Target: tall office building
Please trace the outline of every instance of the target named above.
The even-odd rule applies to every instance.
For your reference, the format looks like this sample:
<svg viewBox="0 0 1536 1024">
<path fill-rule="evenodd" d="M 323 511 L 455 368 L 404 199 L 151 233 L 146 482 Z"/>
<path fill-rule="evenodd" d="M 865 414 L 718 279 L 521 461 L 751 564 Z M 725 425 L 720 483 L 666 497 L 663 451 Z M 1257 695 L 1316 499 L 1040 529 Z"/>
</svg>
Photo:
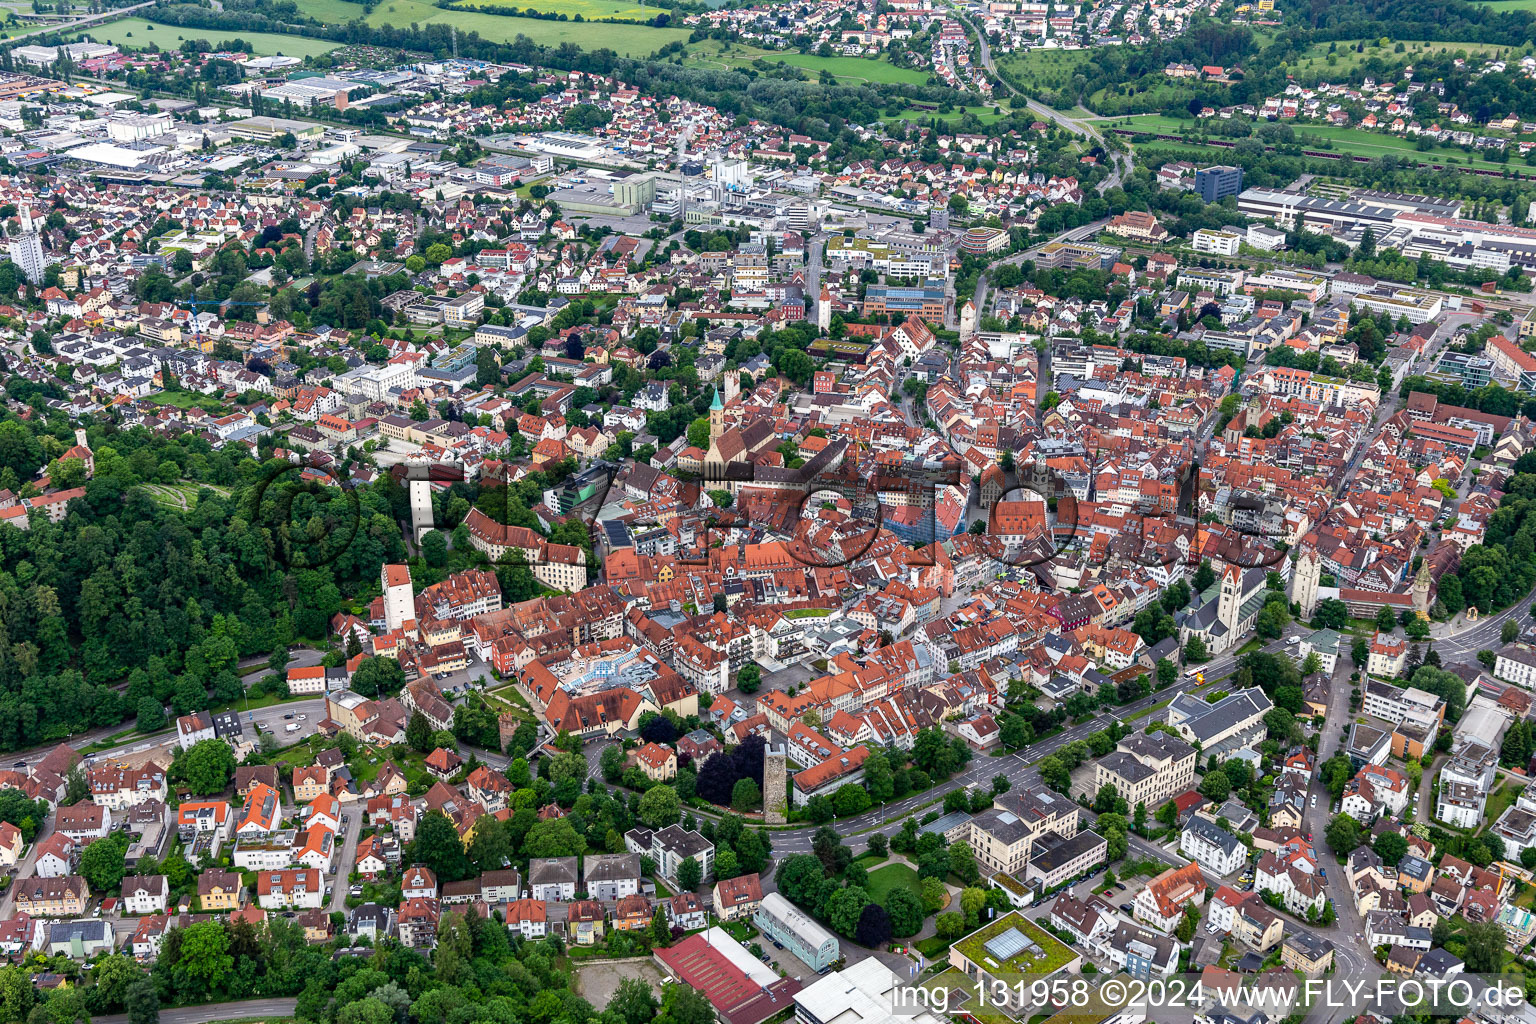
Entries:
<svg viewBox="0 0 1536 1024">
<path fill-rule="evenodd" d="M 20 211 L 21 233 L 9 240 L 10 260 L 19 267 L 29 282 L 35 285 L 41 284 L 47 265 L 37 223 L 32 217 L 30 209 L 23 207 Z"/>
<path fill-rule="evenodd" d="M 1238 195 L 1242 190 L 1243 171 L 1241 167 L 1220 165 L 1196 170 L 1195 178 L 1195 190 L 1206 203 L 1214 203 L 1225 197 Z"/>
</svg>

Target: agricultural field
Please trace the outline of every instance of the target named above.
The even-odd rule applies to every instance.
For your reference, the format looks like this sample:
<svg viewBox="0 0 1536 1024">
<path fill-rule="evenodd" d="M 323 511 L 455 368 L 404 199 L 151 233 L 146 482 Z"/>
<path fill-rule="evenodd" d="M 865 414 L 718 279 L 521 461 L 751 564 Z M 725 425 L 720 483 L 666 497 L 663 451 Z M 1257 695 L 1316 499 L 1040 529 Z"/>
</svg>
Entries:
<svg viewBox="0 0 1536 1024">
<path fill-rule="evenodd" d="M 1364 49 L 1357 52 L 1356 47 L 1362 40 L 1341 40 L 1336 43 L 1323 42 L 1315 43 L 1298 59 L 1294 70 L 1336 76 L 1353 72 L 1355 68 L 1373 58 L 1394 65 L 1405 65 L 1414 61 L 1416 55 L 1435 53 L 1456 54 L 1459 50 L 1470 56 L 1494 56 L 1516 52 L 1513 48 L 1491 44 L 1438 41 L 1390 41 L 1384 46 L 1377 40 L 1364 40 Z M 1526 0 L 1503 0 L 1509 7 L 1517 6 Z M 1528 9 L 1536 10 L 1536 0 L 1529 0 L 1531 5 Z M 1333 54 L 1329 53 L 1330 46 L 1335 48 Z M 1396 51 L 1400 44 L 1403 52 Z"/>
<path fill-rule="evenodd" d="M 758 60 L 788 64 L 815 75 L 825 71 L 844 81 L 890 84 L 926 84 L 930 75 L 924 71 L 898 67 L 882 59 L 851 57 L 824 57 L 802 54 L 795 51 L 766 50 L 737 43 L 726 45 L 716 40 L 705 40 L 691 47 L 684 65 L 721 70 L 739 69 L 750 66 Z"/>
<path fill-rule="evenodd" d="M 1091 61 L 1091 51 L 1086 49 L 1070 50 L 1036 48 L 1023 53 L 1016 53 L 1003 56 L 998 59 L 999 68 L 1015 85 L 1027 92 L 1046 89 L 1057 90 L 1068 84 L 1075 73 Z"/>
<path fill-rule="evenodd" d="M 650 6 L 625 0 L 467 0 L 471 5 L 479 7 L 499 7 L 522 10 L 532 10 L 547 14 L 564 14 L 573 19 L 578 15 L 588 21 L 609 18 L 617 18 L 632 21 L 650 21 L 660 14 L 669 12 L 669 8 L 660 5 Z"/>
<path fill-rule="evenodd" d="M 1493 11 L 1504 11 L 1515 10 L 1536 11 L 1536 0 L 1473 0 Z"/>
<path fill-rule="evenodd" d="M 341 24 L 364 17 L 366 10 L 362 4 L 351 0 L 306 0 L 300 11 L 328 25 Z"/>
<path fill-rule="evenodd" d="M 367 24 L 378 26 L 407 26 L 417 24 L 452 23 L 462 32 L 472 31 L 493 42 L 510 42 L 521 34 L 541 45 L 556 46 L 569 42 L 587 49 L 610 49 L 624 56 L 643 57 L 674 41 L 686 41 L 691 32 L 681 28 L 655 28 L 636 25 L 557 21 L 445 9 L 419 0 L 382 0 L 367 17 Z"/>
<path fill-rule="evenodd" d="M 114 44 L 126 50 L 147 48 L 152 42 L 163 50 L 178 49 L 187 39 L 207 39 L 215 48 L 237 39 L 250 43 L 257 55 L 318 56 L 336 48 L 339 43 L 299 36 L 274 33 L 200 29 L 146 21 L 136 16 L 103 24 L 93 25 L 75 34 L 72 38 L 88 38 L 97 42 Z"/>
</svg>

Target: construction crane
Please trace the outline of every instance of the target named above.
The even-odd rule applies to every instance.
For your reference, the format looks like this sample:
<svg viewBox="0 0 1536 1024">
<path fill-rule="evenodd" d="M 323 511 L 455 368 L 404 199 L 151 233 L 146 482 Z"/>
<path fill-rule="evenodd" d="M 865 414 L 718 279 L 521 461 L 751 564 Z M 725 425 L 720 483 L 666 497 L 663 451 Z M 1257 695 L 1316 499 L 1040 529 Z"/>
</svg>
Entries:
<svg viewBox="0 0 1536 1024">
<path fill-rule="evenodd" d="M 266 307 L 271 303 L 264 301 L 259 302 L 220 300 L 201 300 L 195 297 L 188 300 L 178 300 L 174 305 L 190 307 L 191 311 L 192 333 L 194 343 L 201 347 L 201 331 L 198 319 L 201 307 L 209 307 L 221 310 L 225 307 L 232 306 L 243 306 Z"/>
</svg>

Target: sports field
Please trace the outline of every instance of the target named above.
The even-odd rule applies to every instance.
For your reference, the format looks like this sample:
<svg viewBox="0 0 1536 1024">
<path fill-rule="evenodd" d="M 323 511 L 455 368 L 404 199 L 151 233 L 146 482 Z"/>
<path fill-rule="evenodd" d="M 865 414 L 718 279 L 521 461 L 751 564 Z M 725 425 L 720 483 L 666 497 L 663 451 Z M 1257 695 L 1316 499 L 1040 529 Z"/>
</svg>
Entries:
<svg viewBox="0 0 1536 1024">
<path fill-rule="evenodd" d="M 928 72 L 898 67 L 882 59 L 854 57 L 822 57 L 790 51 L 767 50 L 733 43 L 727 51 L 718 40 L 705 40 L 690 47 L 684 65 L 724 70 L 746 67 L 758 60 L 791 65 L 816 76 L 824 70 L 837 78 L 856 82 L 925 84 L 929 77 Z"/>
<path fill-rule="evenodd" d="M 521 34 L 540 44 L 554 47 L 569 42 L 586 49 L 610 49 L 624 56 L 643 57 L 674 41 L 686 41 L 691 32 L 682 28 L 656 28 L 626 24 L 555 21 L 440 8 L 419 0 L 382 0 L 367 17 L 367 23 L 376 26 L 444 23 L 455 25 L 462 32 L 472 31 L 493 42 L 510 42 Z"/>
<path fill-rule="evenodd" d="M 153 43 L 163 50 L 178 49 L 187 39 L 204 39 L 217 48 L 238 39 L 250 43 L 253 51 L 259 55 L 314 56 L 326 53 L 340 45 L 335 42 L 285 34 L 193 28 L 147 21 L 136 16 L 103 24 L 94 25 L 75 34 L 73 38 L 87 37 L 96 42 L 113 44 L 125 49 L 144 49 Z"/>
</svg>

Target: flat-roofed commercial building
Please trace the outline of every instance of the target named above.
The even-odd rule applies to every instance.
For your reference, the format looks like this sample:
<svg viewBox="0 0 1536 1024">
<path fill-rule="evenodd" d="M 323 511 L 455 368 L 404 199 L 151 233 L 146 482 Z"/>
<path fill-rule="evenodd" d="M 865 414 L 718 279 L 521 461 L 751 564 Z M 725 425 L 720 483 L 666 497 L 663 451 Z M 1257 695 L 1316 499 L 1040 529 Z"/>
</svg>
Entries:
<svg viewBox="0 0 1536 1024">
<path fill-rule="evenodd" d="M 815 971 L 823 971 L 839 958 L 840 952 L 837 938 L 816 922 L 805 912 L 792 904 L 779 893 L 768 893 L 753 918 L 753 923 L 770 939 L 778 942 Z"/>
</svg>

